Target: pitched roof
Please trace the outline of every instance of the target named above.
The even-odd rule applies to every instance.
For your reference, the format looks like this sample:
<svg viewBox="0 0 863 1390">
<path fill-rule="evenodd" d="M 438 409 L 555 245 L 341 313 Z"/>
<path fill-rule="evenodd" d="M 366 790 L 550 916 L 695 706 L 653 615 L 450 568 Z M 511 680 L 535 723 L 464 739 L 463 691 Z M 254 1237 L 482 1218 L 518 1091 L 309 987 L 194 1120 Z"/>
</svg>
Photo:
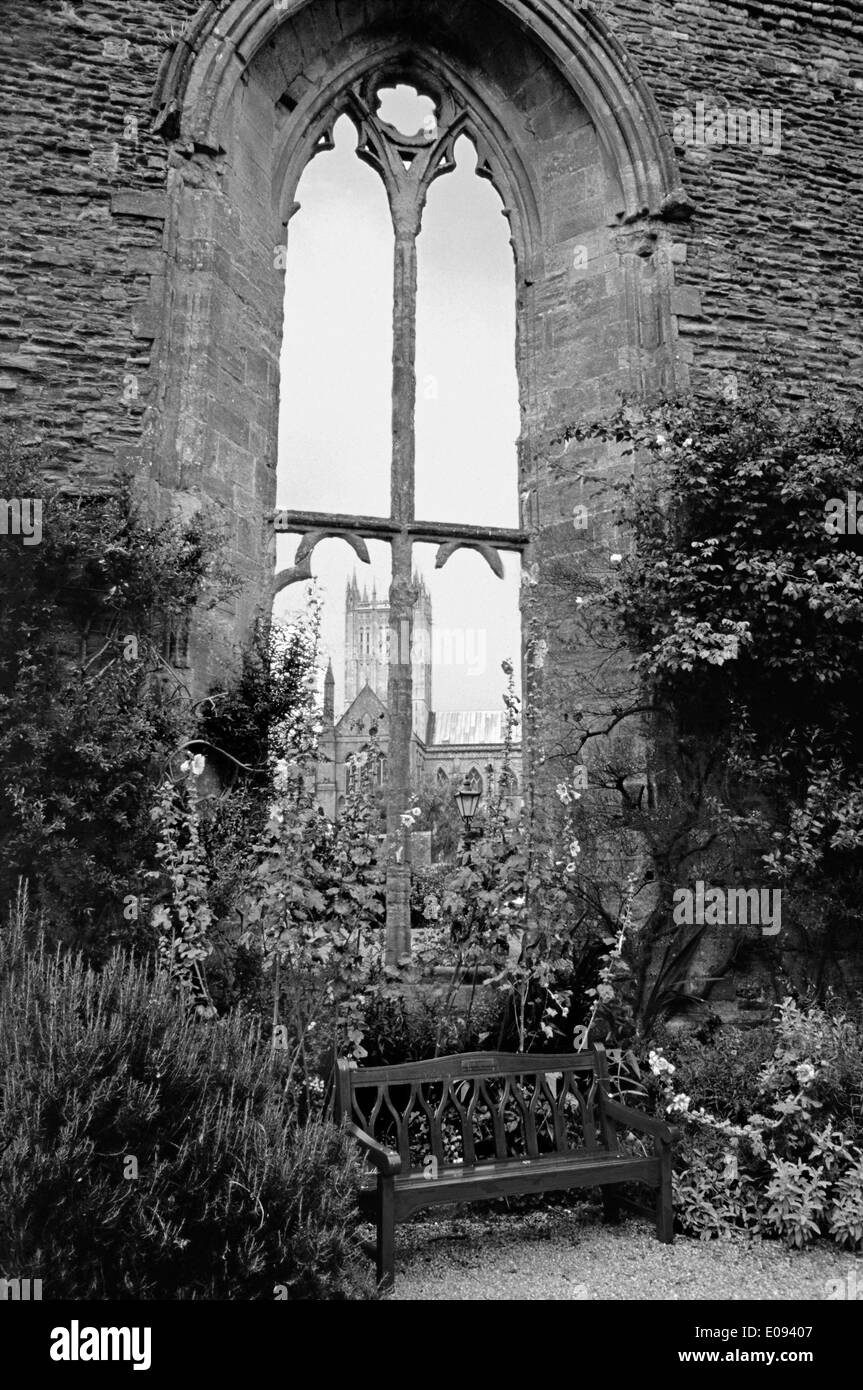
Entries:
<svg viewBox="0 0 863 1390">
<path fill-rule="evenodd" d="M 366 683 L 336 723 L 337 730 L 341 731 L 361 716 L 370 716 L 375 719 L 386 713 L 386 707 L 368 683 Z"/>
<path fill-rule="evenodd" d="M 502 710 L 439 711 L 430 717 L 429 744 L 437 746 L 461 746 L 481 744 L 503 744 L 506 736 L 506 713 Z M 515 742 L 520 741 L 520 728 L 517 724 L 513 732 Z"/>
</svg>

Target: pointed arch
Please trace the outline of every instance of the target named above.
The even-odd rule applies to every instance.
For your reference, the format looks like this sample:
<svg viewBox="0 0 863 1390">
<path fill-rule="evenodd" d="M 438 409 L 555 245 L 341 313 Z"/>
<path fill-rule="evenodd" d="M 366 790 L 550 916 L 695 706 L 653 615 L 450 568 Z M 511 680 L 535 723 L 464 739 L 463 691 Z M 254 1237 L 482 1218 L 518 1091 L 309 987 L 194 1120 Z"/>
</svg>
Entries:
<svg viewBox="0 0 863 1390">
<path fill-rule="evenodd" d="M 651 93 L 630 55 L 596 12 L 548 0 L 497 0 L 553 61 L 594 122 L 614 164 L 625 197 L 625 216 L 658 215 L 686 203 L 671 139 Z M 177 44 L 164 58 L 153 97 L 157 127 L 186 143 L 216 153 L 227 148 L 224 122 L 234 88 L 256 57 L 272 40 L 280 28 L 316 0 L 236 0 L 220 15 L 211 0 L 205 0 Z"/>
<path fill-rule="evenodd" d="M 579 541 L 571 527 L 575 481 L 555 475 L 548 459 L 562 426 L 598 411 L 620 395 L 671 387 L 686 376 L 672 305 L 675 223 L 688 214 L 670 133 L 630 54 L 595 12 L 568 0 L 429 0 L 420 5 L 367 0 L 238 0 L 228 4 L 205 3 L 164 61 L 153 98 L 157 125 L 170 145 L 164 267 L 157 288 L 163 306 L 152 360 L 159 387 L 146 434 L 153 489 L 172 507 L 209 499 L 224 508 L 235 530 L 231 559 L 246 584 L 226 625 L 234 642 L 272 602 L 279 370 L 286 247 L 300 173 L 317 151 L 327 149 L 333 121 L 371 74 L 388 70 L 454 93 L 480 155 L 477 172 L 494 182 L 508 222 L 516 261 L 516 352 L 522 424 L 519 446 L 520 533 L 530 537 L 522 562 L 531 582 L 521 591 L 524 615 L 543 604 L 543 584 L 554 556 Z M 609 508 L 596 505 L 591 543 L 598 554 Z M 577 665 L 567 648 L 545 663 L 561 671 Z M 596 472 L 610 478 L 619 461 L 609 446 Z M 501 21 L 490 44 L 487 24 L 492 4 Z M 526 724 L 526 778 L 536 722 Z M 226 659 L 215 645 L 207 658 L 214 673 Z M 573 644 L 563 624 L 550 643 Z M 534 709 L 541 703 L 542 674 L 535 675 Z M 308 574 L 310 555 L 301 555 L 293 570 Z"/>
</svg>

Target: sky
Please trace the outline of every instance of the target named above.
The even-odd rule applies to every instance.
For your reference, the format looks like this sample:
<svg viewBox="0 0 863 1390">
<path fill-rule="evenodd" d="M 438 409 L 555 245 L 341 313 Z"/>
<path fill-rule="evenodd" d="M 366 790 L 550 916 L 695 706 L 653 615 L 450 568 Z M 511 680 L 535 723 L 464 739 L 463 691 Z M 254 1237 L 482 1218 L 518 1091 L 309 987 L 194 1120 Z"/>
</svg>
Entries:
<svg viewBox="0 0 863 1390">
<path fill-rule="evenodd" d="M 279 438 L 278 507 L 388 516 L 391 446 L 392 226 L 381 177 L 356 157 L 356 129 L 346 116 L 335 127 L 336 149 L 316 155 L 305 170 L 296 196 L 301 208 L 289 222 Z M 515 286 L 508 226 L 492 184 L 475 176 L 476 151 L 464 136 L 456 147 L 457 169 L 432 184 L 418 244 L 416 515 L 423 520 L 507 526 L 518 525 L 516 450 L 519 420 L 515 358 Z M 507 657 L 519 666 L 519 556 L 504 553 L 505 579 L 499 581 L 476 552 L 457 552 L 440 572 L 434 570 L 435 547 L 415 546 L 415 563 L 431 590 L 437 658 L 433 666 L 433 705 L 438 710 L 499 708 L 505 681 L 499 665 Z M 323 647 L 333 663 L 337 717 L 344 708 L 344 589 L 350 575 L 385 595 L 389 585 L 389 545 L 369 541 L 371 566 L 363 565 L 344 541 L 321 542 L 311 564 L 324 601 Z M 407 134 L 419 129 L 431 103 L 406 87 L 385 93 L 380 113 Z M 304 608 L 309 585 L 298 583 L 278 596 L 276 617 Z M 292 564 L 297 537 L 278 537 L 278 567 Z"/>
</svg>

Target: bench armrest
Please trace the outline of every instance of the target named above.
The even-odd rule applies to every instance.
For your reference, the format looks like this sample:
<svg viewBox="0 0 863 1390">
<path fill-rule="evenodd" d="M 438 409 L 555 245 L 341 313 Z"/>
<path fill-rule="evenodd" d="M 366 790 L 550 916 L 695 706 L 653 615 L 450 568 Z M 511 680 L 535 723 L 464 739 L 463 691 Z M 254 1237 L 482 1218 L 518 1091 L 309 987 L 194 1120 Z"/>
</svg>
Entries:
<svg viewBox="0 0 863 1390">
<path fill-rule="evenodd" d="M 626 1126 L 637 1132 L 641 1132 L 654 1137 L 662 1143 L 672 1144 L 680 1137 L 680 1131 L 670 1126 L 664 1121 L 611 1099 L 600 1089 L 600 1106 L 603 1113 L 620 1126 Z"/>
<path fill-rule="evenodd" d="M 401 1157 L 393 1151 L 383 1146 L 352 1122 L 348 1122 L 345 1126 L 346 1130 L 366 1150 L 371 1161 L 382 1175 L 391 1177 L 400 1173 L 402 1165 Z"/>
</svg>

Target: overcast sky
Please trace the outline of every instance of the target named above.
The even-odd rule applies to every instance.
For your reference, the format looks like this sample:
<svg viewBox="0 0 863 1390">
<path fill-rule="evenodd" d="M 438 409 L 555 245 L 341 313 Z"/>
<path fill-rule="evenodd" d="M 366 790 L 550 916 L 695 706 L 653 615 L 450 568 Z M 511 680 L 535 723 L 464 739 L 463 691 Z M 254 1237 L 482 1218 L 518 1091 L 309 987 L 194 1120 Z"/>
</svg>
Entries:
<svg viewBox="0 0 863 1390">
<path fill-rule="evenodd" d="M 356 128 L 343 116 L 335 127 L 336 149 L 316 156 L 304 172 L 297 195 L 300 206 L 289 227 L 279 455 L 279 507 L 388 515 L 391 447 L 392 231 L 385 190 L 379 176 L 356 157 Z M 518 521 L 515 443 L 519 428 L 515 359 L 515 299 L 513 258 L 499 197 L 488 181 L 476 178 L 474 148 L 464 137 L 457 146 L 458 168 L 432 185 L 418 244 L 417 401 L 417 517 L 515 527 Z M 437 709 L 499 708 L 503 683 L 500 660 L 519 657 L 518 556 L 505 555 L 506 579 L 497 580 L 483 559 L 473 552 L 457 552 L 442 571 L 434 571 L 434 546 L 417 546 L 414 557 L 430 588 L 441 656 L 434 669 L 433 701 Z M 389 586 L 389 546 L 370 542 L 372 566 L 362 565 L 345 542 L 327 541 L 316 549 L 311 566 L 325 596 L 324 643 L 336 675 L 336 712 L 342 713 L 344 690 L 344 587 L 355 569 L 361 587 L 376 580 L 379 595 Z M 388 98 L 382 114 L 410 134 L 419 127 L 428 106 L 401 88 Z M 276 614 L 303 607 L 307 584 L 282 591 Z M 278 539 L 279 566 L 291 564 L 297 538 Z"/>
</svg>

